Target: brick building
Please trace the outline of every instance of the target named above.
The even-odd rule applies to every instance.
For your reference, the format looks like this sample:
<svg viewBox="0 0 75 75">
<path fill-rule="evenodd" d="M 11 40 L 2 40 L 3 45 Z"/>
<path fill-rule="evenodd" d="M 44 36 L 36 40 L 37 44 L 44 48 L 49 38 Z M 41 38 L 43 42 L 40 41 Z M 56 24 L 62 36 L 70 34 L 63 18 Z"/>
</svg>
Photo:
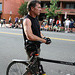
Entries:
<svg viewBox="0 0 75 75">
<path fill-rule="evenodd" d="M 0 0 L 0 2 L 2 6 L 2 11 L 1 9 L 0 13 L 1 11 L 0 18 L 5 18 L 6 20 L 7 21 L 8 21 L 10 14 L 12 18 L 12 21 L 14 21 L 14 19 L 17 15 L 17 17 L 21 17 L 22 16 L 18 14 L 18 10 L 22 3 L 24 3 L 24 0 L 14 0 L 16 1 L 12 0 Z"/>
<path fill-rule="evenodd" d="M 24 1 L 26 2 L 27 1 L 27 2 L 31 0 L 28 0 L 14 0 L 16 1 L 12 0 L 0 0 L 0 18 L 5 18 L 7 21 L 10 15 L 11 15 L 13 21 L 16 16 L 21 17 L 18 13 L 18 8 L 20 7 L 21 3 L 24 3 Z M 61 10 L 62 10 L 62 14 L 60 15 L 62 22 L 65 20 L 64 16 L 65 18 L 65 13 L 66 13 L 68 17 L 73 18 L 75 21 L 75 0 L 59 0 L 58 5 L 58 7 L 61 7 L 60 11 Z M 39 18 L 41 20 L 45 17 L 45 13 L 46 13 L 45 9 L 45 5 L 48 5 L 49 7 L 50 0 L 38 0 L 41 1 L 42 10 L 40 15 Z"/>
</svg>

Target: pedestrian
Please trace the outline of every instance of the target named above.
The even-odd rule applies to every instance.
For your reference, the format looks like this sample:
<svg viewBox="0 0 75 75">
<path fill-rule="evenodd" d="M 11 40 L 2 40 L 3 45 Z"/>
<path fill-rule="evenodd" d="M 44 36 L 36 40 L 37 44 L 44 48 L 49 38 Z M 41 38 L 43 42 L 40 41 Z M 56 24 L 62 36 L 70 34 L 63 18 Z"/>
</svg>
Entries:
<svg viewBox="0 0 75 75">
<path fill-rule="evenodd" d="M 40 32 L 40 25 L 39 25 L 39 22 L 37 16 L 39 16 L 41 11 L 41 6 L 39 1 L 30 1 L 30 2 L 29 1 L 27 6 L 27 10 L 28 10 L 28 15 L 26 15 L 26 17 L 24 18 L 24 20 L 23 20 L 23 35 L 24 35 L 25 49 L 26 49 L 26 52 L 28 57 L 28 60 L 31 56 L 30 55 L 33 52 L 37 50 L 38 54 L 40 54 L 40 42 L 45 43 L 45 44 L 50 44 L 51 40 L 49 38 L 46 38 L 46 40 L 42 38 L 44 38 L 44 36 L 42 35 L 42 33 Z M 40 70 L 38 69 L 38 62 L 35 64 L 35 72 L 38 73 L 38 70 Z M 30 72 L 27 75 L 32 75 L 32 73 Z M 30 44 L 30 43 L 32 43 Z M 32 45 L 31 45 L 32 44 Z M 36 47 L 37 47 L 37 48 Z"/>
<path fill-rule="evenodd" d="M 11 22 L 11 15 L 9 18 L 9 25 Z"/>
<path fill-rule="evenodd" d="M 16 17 L 15 20 L 15 24 L 18 23 L 18 17 Z"/>
<path fill-rule="evenodd" d="M 56 24 L 55 19 L 54 17 L 52 21 L 53 21 L 53 26 L 52 27 Z"/>
<path fill-rule="evenodd" d="M 71 18 L 70 27 L 69 25 L 70 31 L 71 32 L 73 32 L 74 22 L 73 18 L 72 20 Z"/>
<path fill-rule="evenodd" d="M 3 19 L 1 19 L 1 28 L 3 24 Z"/>
<path fill-rule="evenodd" d="M 53 27 L 53 31 L 57 31 L 57 27 L 58 29 L 57 25 L 54 25 Z"/>
<path fill-rule="evenodd" d="M 52 30 L 52 23 L 53 19 L 51 18 L 48 19 L 49 31 Z"/>
<path fill-rule="evenodd" d="M 61 20 L 59 18 L 59 25 L 61 28 Z"/>
<path fill-rule="evenodd" d="M 59 19 L 57 19 L 56 24 L 57 28 L 59 25 Z"/>
<path fill-rule="evenodd" d="M 15 24 L 14 28 L 18 28 L 18 17 L 16 17 L 15 19 L 15 23 L 14 26 Z"/>
<path fill-rule="evenodd" d="M 7 28 L 6 27 L 6 20 L 7 19 L 3 18 L 3 27 Z"/>
<path fill-rule="evenodd" d="M 68 17 L 65 21 L 65 32 L 69 32 L 69 29 L 70 21 Z"/>
</svg>

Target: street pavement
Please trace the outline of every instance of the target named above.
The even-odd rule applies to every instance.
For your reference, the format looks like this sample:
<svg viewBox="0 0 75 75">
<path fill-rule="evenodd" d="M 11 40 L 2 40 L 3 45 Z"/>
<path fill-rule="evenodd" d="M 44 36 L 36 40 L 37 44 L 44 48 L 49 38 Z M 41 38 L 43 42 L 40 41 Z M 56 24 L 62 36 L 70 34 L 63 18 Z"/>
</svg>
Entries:
<svg viewBox="0 0 75 75">
<path fill-rule="evenodd" d="M 11 61 L 13 59 L 22 59 L 26 60 L 27 58 L 26 51 L 25 53 L 24 47 L 24 43 L 23 39 L 22 30 L 20 29 L 4 28 L 0 28 L 0 75 L 6 75 L 6 70 L 8 65 Z M 41 46 L 41 52 L 40 57 L 42 57 L 48 59 L 58 60 L 71 62 L 75 62 L 75 34 L 73 33 L 68 33 L 58 32 L 42 31 L 42 32 L 46 37 L 50 37 L 52 41 L 53 42 L 49 45 L 43 44 Z M 53 63 L 46 62 L 42 62 L 44 68 L 47 74 L 48 75 L 75 75 L 75 66 L 62 65 Z"/>
</svg>

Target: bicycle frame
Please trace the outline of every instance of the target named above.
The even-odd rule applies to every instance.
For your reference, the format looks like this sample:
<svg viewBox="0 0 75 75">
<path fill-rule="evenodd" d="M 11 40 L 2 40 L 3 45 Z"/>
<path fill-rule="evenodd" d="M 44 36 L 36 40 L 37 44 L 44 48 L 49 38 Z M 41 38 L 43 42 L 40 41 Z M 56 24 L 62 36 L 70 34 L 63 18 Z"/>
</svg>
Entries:
<svg viewBox="0 0 75 75">
<path fill-rule="evenodd" d="M 39 61 L 42 61 L 54 63 L 67 65 L 75 66 L 75 62 L 71 62 L 63 61 L 53 60 L 41 58 L 37 57 Z"/>
</svg>

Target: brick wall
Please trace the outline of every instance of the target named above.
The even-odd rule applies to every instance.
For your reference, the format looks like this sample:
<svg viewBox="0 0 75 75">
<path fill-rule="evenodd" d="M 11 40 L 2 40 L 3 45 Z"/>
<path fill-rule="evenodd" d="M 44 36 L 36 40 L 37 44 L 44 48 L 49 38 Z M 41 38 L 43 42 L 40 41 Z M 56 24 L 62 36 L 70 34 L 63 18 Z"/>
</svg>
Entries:
<svg viewBox="0 0 75 75">
<path fill-rule="evenodd" d="M 3 13 L 3 18 L 5 18 L 7 20 L 10 15 L 10 10 L 12 13 L 13 21 L 15 17 L 18 16 L 19 16 L 18 11 L 18 10 L 22 3 L 24 3 L 24 0 L 4 0 L 3 7 L 3 11 L 2 15 Z M 13 18 L 13 16 L 14 16 L 14 17 Z"/>
<path fill-rule="evenodd" d="M 18 14 L 17 10 L 18 12 L 18 9 L 23 1 L 24 0 L 4 0 L 4 14 L 10 14 L 10 11 L 12 11 L 12 15 L 13 14 L 17 15 Z"/>
<path fill-rule="evenodd" d="M 2 3 L 2 0 L 0 0 L 0 3 Z"/>
</svg>

